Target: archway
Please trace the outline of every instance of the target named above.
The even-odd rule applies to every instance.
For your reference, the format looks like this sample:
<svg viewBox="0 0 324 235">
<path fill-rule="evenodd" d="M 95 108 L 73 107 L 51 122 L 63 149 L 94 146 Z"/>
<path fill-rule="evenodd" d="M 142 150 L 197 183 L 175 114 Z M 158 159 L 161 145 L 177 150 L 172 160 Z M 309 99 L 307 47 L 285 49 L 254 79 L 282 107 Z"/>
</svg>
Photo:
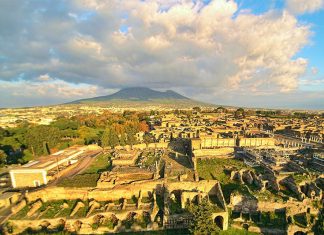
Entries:
<svg viewBox="0 0 324 235">
<path fill-rule="evenodd" d="M 306 233 L 301 231 L 298 231 L 293 234 L 295 235 L 306 235 Z"/>
<path fill-rule="evenodd" d="M 224 218 L 222 216 L 219 216 L 215 217 L 214 221 L 217 226 L 221 229 L 223 230 Z"/>
<path fill-rule="evenodd" d="M 243 225 L 243 229 L 248 230 L 249 228 L 249 224 L 245 223 Z"/>
</svg>

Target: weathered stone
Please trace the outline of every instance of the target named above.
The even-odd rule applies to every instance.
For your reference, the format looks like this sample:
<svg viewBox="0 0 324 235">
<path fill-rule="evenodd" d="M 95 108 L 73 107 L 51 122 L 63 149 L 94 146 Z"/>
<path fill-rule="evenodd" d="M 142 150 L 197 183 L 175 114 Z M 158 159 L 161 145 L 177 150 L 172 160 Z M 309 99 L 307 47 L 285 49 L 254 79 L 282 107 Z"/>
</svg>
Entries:
<svg viewBox="0 0 324 235">
<path fill-rule="evenodd" d="M 43 204 L 41 200 L 39 200 L 37 201 L 31 205 L 31 207 L 27 214 L 28 218 L 29 217 L 35 214 L 35 213 L 42 205 Z"/>
<path fill-rule="evenodd" d="M 79 201 L 78 201 L 76 205 L 70 215 L 72 217 L 77 213 L 79 209 L 85 207 L 85 204 L 83 202 Z"/>
</svg>

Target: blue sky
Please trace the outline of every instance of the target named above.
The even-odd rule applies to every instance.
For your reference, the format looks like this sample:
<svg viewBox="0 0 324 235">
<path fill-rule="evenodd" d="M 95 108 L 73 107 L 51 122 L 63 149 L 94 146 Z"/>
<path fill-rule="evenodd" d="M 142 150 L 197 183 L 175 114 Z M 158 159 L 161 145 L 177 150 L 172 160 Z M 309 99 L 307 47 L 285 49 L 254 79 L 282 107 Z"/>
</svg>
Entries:
<svg viewBox="0 0 324 235">
<path fill-rule="evenodd" d="M 316 109 L 324 109 L 324 43 L 324 0 L 269 0 L 265 1 L 245 0 L 137 0 L 131 1 L 109 0 L 68 1 L 4 0 L 0 2 L 0 107 L 15 107 L 54 104 L 90 97 L 109 94 L 125 87 L 144 85 L 159 90 L 172 89 L 194 99 L 218 104 L 254 107 Z"/>
</svg>

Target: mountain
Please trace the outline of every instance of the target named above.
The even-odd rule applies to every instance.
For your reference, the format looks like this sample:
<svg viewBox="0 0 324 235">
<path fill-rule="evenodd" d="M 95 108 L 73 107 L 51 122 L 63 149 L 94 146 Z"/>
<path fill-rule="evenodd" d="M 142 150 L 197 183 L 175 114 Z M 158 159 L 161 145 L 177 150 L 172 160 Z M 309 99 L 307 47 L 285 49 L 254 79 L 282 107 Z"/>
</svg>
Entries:
<svg viewBox="0 0 324 235">
<path fill-rule="evenodd" d="M 70 104 L 74 104 L 94 102 L 100 102 L 117 101 L 115 100 L 122 101 L 166 101 L 170 100 L 186 101 L 190 101 L 190 99 L 171 90 L 164 91 L 164 92 L 153 90 L 149 88 L 141 87 L 132 87 L 130 88 L 125 88 L 115 93 L 110 95 L 97 97 L 78 100 L 68 103 Z"/>
</svg>

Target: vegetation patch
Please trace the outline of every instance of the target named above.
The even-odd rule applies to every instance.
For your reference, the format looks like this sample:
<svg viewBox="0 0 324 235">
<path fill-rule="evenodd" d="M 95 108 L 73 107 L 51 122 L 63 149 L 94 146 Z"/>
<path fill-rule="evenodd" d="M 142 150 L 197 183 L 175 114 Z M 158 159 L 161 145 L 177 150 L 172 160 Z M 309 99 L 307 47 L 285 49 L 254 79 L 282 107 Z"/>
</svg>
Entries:
<svg viewBox="0 0 324 235">
<path fill-rule="evenodd" d="M 74 177 L 70 178 L 66 178 L 61 180 L 57 185 L 57 186 L 62 187 L 96 187 L 97 183 L 98 180 L 100 175 L 96 173 L 94 174 L 85 174 L 75 175 Z"/>
<path fill-rule="evenodd" d="M 243 230 L 232 228 L 227 229 L 229 230 L 223 230 L 219 231 L 219 235 L 257 235 L 260 233 L 256 233 L 248 231 L 241 229 Z"/>
<path fill-rule="evenodd" d="M 92 163 L 83 173 L 84 174 L 95 174 L 110 170 L 111 168 L 111 163 L 110 158 L 111 160 L 111 155 L 109 154 L 100 154 L 100 155 L 96 157 Z"/>
<path fill-rule="evenodd" d="M 21 219 L 25 219 L 27 218 L 27 214 L 30 209 L 30 207 L 31 206 L 27 205 L 25 207 L 21 209 L 21 210 L 11 217 L 11 219 L 17 220 Z"/>
<path fill-rule="evenodd" d="M 229 170 L 227 169 L 235 169 L 239 170 L 242 169 L 246 169 L 261 173 L 264 169 L 262 167 L 252 168 L 247 166 L 241 161 L 236 159 L 230 158 L 215 158 L 213 159 L 203 159 L 198 160 L 197 168 L 199 175 L 200 179 L 213 180 L 218 180 L 221 184 L 225 200 L 228 204 L 230 201 L 230 195 L 233 193 L 249 196 L 253 198 L 257 198 L 258 200 L 265 201 L 271 200 L 272 201 L 283 201 L 282 197 L 268 190 L 264 191 L 260 191 L 254 184 L 248 185 L 243 185 L 235 181 L 230 179 Z"/>
<path fill-rule="evenodd" d="M 152 202 L 152 198 L 150 197 L 142 197 L 141 202 L 144 203 L 148 203 Z"/>
</svg>

